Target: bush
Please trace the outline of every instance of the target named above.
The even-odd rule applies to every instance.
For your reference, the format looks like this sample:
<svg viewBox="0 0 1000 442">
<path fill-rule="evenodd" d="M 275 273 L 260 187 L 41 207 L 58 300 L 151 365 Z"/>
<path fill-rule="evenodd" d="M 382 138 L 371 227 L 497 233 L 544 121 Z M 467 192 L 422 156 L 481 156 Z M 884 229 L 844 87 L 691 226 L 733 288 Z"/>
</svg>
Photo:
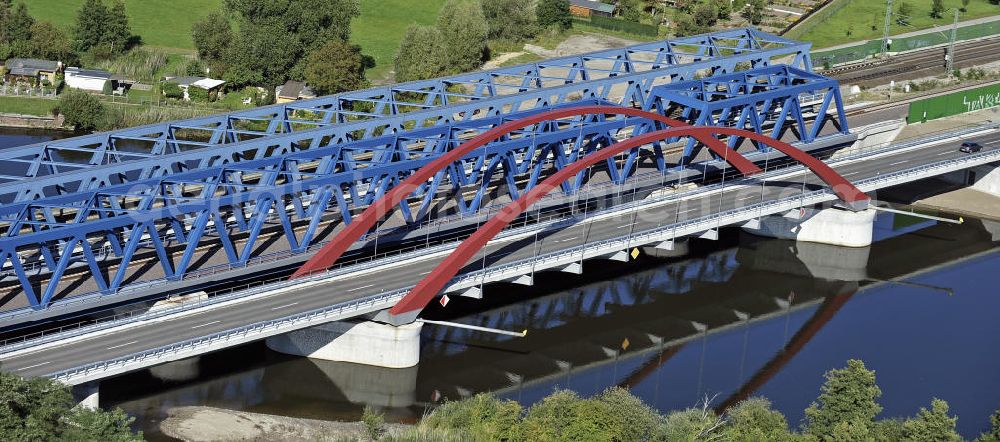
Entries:
<svg viewBox="0 0 1000 442">
<path fill-rule="evenodd" d="M 65 124 L 75 128 L 77 130 L 92 130 L 96 128 L 101 120 L 105 111 L 102 103 L 97 97 L 80 91 L 71 90 L 60 97 L 60 102 L 59 106 L 60 112 L 65 118 Z"/>
<path fill-rule="evenodd" d="M 572 27 L 572 18 L 570 11 L 568 0 L 539 0 L 536 9 L 536 14 L 538 25 L 544 28 L 555 27 L 565 30 Z"/>
<path fill-rule="evenodd" d="M 159 70 L 167 64 L 167 56 L 164 52 L 156 50 L 136 49 L 132 49 L 112 59 L 102 61 L 97 64 L 97 68 L 102 69 L 122 75 L 130 79 L 140 81 L 152 82 L 157 80 L 156 75 Z"/>
<path fill-rule="evenodd" d="M 506 440 L 517 439 L 519 428 L 518 422 L 521 412 L 521 406 L 516 402 L 509 400 L 500 400 L 484 392 L 462 401 L 448 402 L 439 407 L 429 416 L 422 421 L 421 427 L 429 430 L 446 429 L 465 430 L 467 435 L 479 440 Z"/>
<path fill-rule="evenodd" d="M 182 99 L 184 95 L 183 91 L 177 83 L 167 82 L 161 83 L 161 91 L 164 96 L 168 98 L 177 99 Z"/>
<path fill-rule="evenodd" d="M 371 440 L 378 440 L 384 432 L 384 417 L 382 413 L 378 412 L 372 407 L 366 405 L 362 415 L 362 420 L 365 426 L 366 433 Z"/>
<path fill-rule="evenodd" d="M 190 101 L 200 103 L 205 103 L 209 102 L 211 98 L 208 90 L 193 85 L 188 87 L 188 96 Z"/>
</svg>

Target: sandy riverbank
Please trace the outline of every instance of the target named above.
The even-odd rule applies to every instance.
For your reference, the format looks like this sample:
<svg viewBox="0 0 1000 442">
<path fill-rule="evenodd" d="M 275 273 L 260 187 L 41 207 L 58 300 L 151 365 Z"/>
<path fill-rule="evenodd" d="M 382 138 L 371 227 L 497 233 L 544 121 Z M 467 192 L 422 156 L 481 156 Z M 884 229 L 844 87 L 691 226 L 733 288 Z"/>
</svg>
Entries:
<svg viewBox="0 0 1000 442">
<path fill-rule="evenodd" d="M 168 416 L 160 425 L 160 429 L 165 435 L 182 440 L 194 442 L 225 441 L 288 441 L 295 442 L 335 440 L 367 440 L 365 428 L 361 422 L 335 422 L 271 415 L 201 406 L 174 407 L 168 411 Z M 386 433 L 394 434 L 405 430 L 409 426 L 398 424 L 385 424 Z"/>
</svg>

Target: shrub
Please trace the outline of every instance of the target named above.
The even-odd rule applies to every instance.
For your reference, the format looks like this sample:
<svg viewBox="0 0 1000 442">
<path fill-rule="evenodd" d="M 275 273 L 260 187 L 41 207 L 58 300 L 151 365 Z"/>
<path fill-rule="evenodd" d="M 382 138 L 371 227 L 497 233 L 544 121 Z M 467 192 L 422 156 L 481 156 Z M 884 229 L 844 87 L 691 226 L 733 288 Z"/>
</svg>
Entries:
<svg viewBox="0 0 1000 442">
<path fill-rule="evenodd" d="M 438 429 L 459 429 L 467 431 L 468 435 L 478 440 L 505 440 L 516 439 L 519 429 L 518 421 L 521 413 L 521 406 L 516 402 L 509 400 L 501 400 L 485 393 L 481 393 L 463 401 L 449 402 L 439 407 L 429 416 L 422 421 L 421 427 L 431 430 Z"/>
<path fill-rule="evenodd" d="M 382 413 L 378 412 L 372 407 L 366 405 L 362 415 L 362 420 L 365 426 L 366 433 L 371 440 L 378 440 L 384 432 L 384 416 Z"/>
<path fill-rule="evenodd" d="M 105 111 L 102 103 L 97 97 L 80 91 L 71 90 L 61 96 L 59 105 L 60 113 L 65 117 L 65 124 L 75 128 L 77 130 L 92 130 L 96 128 L 101 120 Z"/>
<path fill-rule="evenodd" d="M 184 95 L 183 91 L 177 83 L 167 82 L 161 83 L 161 90 L 164 96 L 168 98 L 178 99 L 182 99 Z"/>
</svg>

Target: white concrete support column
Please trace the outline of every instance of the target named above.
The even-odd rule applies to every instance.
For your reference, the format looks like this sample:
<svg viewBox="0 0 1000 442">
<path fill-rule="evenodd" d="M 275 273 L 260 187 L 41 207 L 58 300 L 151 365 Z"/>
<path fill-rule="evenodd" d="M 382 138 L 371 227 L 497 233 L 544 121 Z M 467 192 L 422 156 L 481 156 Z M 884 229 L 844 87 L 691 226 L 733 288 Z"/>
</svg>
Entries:
<svg viewBox="0 0 1000 442">
<path fill-rule="evenodd" d="M 324 360 L 356 363 L 391 368 L 402 368 L 415 366 L 419 361 L 421 322 L 413 323 L 400 326 L 396 326 L 368 321 L 343 321 L 335 322 L 272 337 L 266 340 L 266 345 L 274 351 Z"/>
<path fill-rule="evenodd" d="M 95 410 L 99 409 L 99 382 L 95 381 L 73 386 L 71 390 L 74 400 L 76 400 L 78 406 L 89 409 Z"/>
<path fill-rule="evenodd" d="M 684 256 L 689 253 L 689 240 L 685 238 L 681 238 L 657 244 L 653 246 L 642 247 L 643 252 L 647 255 L 659 258 L 672 258 Z"/>
<path fill-rule="evenodd" d="M 743 228 L 747 232 L 761 236 L 850 247 L 865 247 L 872 243 L 873 228 L 875 213 L 872 209 L 856 212 L 834 208 L 822 209 L 803 208 L 799 211 L 781 216 L 776 215 L 762 218 L 759 228 Z"/>
</svg>

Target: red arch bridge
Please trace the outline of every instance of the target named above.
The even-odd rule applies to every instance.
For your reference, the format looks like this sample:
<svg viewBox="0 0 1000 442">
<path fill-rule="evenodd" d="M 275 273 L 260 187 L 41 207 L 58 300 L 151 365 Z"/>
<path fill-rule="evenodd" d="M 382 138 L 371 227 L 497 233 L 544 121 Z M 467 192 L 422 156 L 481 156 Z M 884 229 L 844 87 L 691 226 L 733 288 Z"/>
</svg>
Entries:
<svg viewBox="0 0 1000 442">
<path fill-rule="evenodd" d="M 617 155 L 685 137 L 692 137 L 708 146 L 714 154 L 722 158 L 744 175 L 753 175 L 762 171 L 745 157 L 715 137 L 720 135 L 732 138 L 742 138 L 766 145 L 805 165 L 823 181 L 849 209 L 858 210 L 866 208 L 870 199 L 867 195 L 820 160 L 782 141 L 751 131 L 724 127 L 694 126 L 650 112 L 612 106 L 583 106 L 544 112 L 506 123 L 473 138 L 415 172 L 376 201 L 299 269 L 292 277 L 297 278 L 325 270 L 335 264 L 338 258 L 395 207 L 404 202 L 408 196 L 441 171 L 470 153 L 517 130 L 544 122 L 573 116 L 614 114 L 643 117 L 672 127 L 641 134 L 599 149 L 566 165 L 498 212 L 465 240 L 417 284 L 402 300 L 389 310 L 387 320 L 394 323 L 410 322 L 454 278 L 467 262 L 501 231 L 537 201 L 592 166 L 612 159 Z"/>
</svg>

